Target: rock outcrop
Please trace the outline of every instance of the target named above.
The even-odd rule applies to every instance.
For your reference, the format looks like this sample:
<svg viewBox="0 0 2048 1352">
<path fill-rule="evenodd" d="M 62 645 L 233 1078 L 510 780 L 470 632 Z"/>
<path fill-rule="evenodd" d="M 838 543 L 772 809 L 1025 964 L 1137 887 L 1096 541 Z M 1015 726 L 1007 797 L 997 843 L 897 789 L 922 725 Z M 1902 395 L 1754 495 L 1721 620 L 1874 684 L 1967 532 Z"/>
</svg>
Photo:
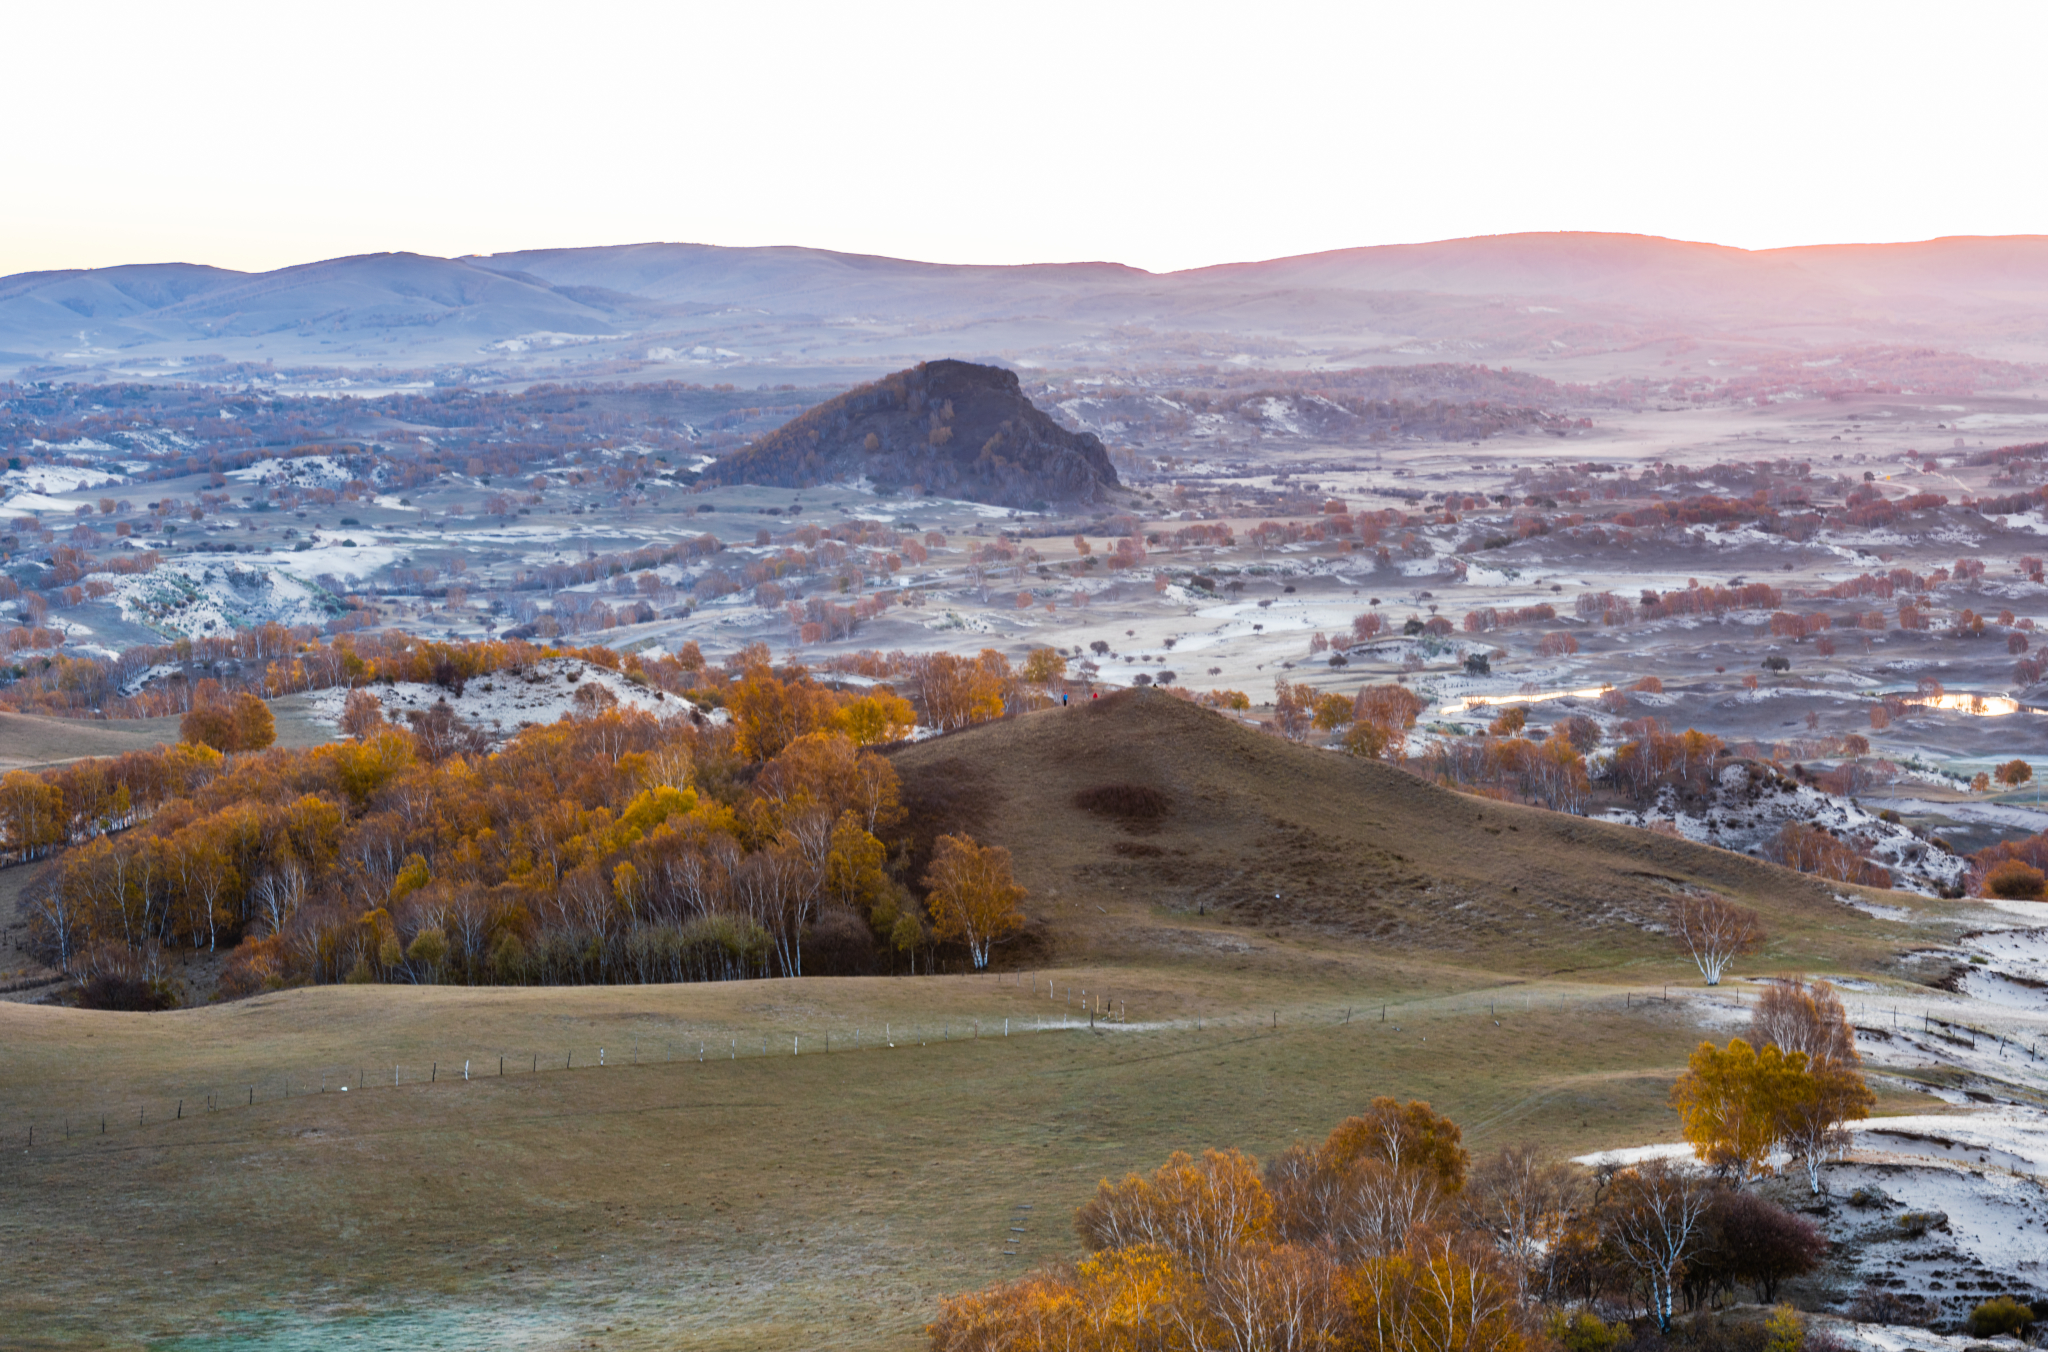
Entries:
<svg viewBox="0 0 2048 1352">
<path fill-rule="evenodd" d="M 937 360 L 896 373 L 828 401 L 705 470 L 703 482 L 799 488 L 864 477 L 880 489 L 945 496 L 1019 508 L 1067 507 L 1098 502 L 1119 482 L 1102 442 L 1093 434 L 1068 432 L 1026 398 L 1013 371 L 954 360 Z"/>
</svg>

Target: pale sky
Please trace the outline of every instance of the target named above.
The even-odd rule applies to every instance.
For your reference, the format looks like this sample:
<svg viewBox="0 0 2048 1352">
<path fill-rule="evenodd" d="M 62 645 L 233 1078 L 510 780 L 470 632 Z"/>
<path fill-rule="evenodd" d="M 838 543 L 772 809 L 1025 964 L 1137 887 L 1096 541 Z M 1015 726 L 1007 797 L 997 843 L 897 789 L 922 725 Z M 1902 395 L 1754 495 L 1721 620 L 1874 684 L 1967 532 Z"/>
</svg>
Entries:
<svg viewBox="0 0 2048 1352">
<path fill-rule="evenodd" d="M 0 272 L 177 260 L 254 270 L 382 249 L 452 254 L 652 240 L 804 245 L 952 262 L 1114 260 L 1156 270 L 1365 245 L 1531 230 L 1631 231 L 1749 247 L 2048 231 L 2039 83 L 2048 7 L 2035 3 L 1590 2 L 1086 3 L 537 3 L 17 0 L 7 7 L 0 113 Z"/>
</svg>

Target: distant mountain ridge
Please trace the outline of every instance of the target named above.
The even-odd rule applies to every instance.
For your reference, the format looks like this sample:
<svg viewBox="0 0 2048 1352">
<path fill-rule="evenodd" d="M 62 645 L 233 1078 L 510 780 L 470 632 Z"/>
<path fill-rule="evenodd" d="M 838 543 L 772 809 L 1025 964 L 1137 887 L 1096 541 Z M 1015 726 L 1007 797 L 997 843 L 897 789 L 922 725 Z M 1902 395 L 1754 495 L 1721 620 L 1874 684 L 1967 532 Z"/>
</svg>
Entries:
<svg viewBox="0 0 2048 1352">
<path fill-rule="evenodd" d="M 1092 433 L 1066 431 L 1029 401 L 1013 371 L 949 359 L 923 363 L 835 397 L 706 469 L 704 482 L 802 488 L 828 481 L 863 477 L 890 491 L 911 490 L 1019 508 L 1098 503 L 1119 481 L 1102 442 Z"/>
<path fill-rule="evenodd" d="M 2048 236 L 1953 238 L 1906 244 L 1818 246 L 1756 251 L 1633 235 L 1555 232 L 1352 249 L 1158 274 L 1107 262 L 998 266 L 936 264 L 791 246 L 752 248 L 660 243 L 527 251 L 452 259 L 405 253 L 356 255 L 252 274 L 186 263 L 24 273 L 0 279 L 0 370 L 42 368 L 74 374 L 211 355 L 232 361 L 394 369 L 487 363 L 524 372 L 625 363 L 736 370 L 805 368 L 815 375 L 871 376 L 931 355 L 920 326 L 949 324 L 947 349 L 1027 354 L 1039 364 L 1089 364 L 1091 353 L 1183 362 L 1226 359 L 1247 348 L 1266 360 L 1313 352 L 1322 364 L 1624 351 L 1683 335 L 1791 347 L 1821 343 L 2002 343 L 2013 356 L 2048 359 Z"/>
</svg>

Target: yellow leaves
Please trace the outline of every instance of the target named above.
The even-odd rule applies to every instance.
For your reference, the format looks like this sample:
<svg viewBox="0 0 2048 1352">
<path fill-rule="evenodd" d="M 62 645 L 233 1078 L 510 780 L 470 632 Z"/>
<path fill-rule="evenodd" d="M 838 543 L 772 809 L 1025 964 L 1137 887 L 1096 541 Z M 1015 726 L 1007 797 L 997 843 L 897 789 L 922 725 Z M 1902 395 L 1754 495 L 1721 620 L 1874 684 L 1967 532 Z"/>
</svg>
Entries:
<svg viewBox="0 0 2048 1352">
<path fill-rule="evenodd" d="M 253 693 L 243 691 L 226 700 L 219 698 L 217 693 L 196 703 L 180 722 L 180 741 L 202 744 L 221 752 L 239 752 L 259 750 L 272 744 L 275 739 L 274 719 L 267 705 Z"/>
<path fill-rule="evenodd" d="M 338 851 L 340 834 L 344 818 L 340 806 L 315 795 L 307 794 L 300 797 L 284 810 L 282 825 L 293 853 L 303 862 L 318 870 L 330 862 Z"/>
<path fill-rule="evenodd" d="M 222 754 L 209 746 L 181 743 L 162 749 L 162 769 L 176 782 L 188 786 L 219 771 L 223 759 Z"/>
<path fill-rule="evenodd" d="M 1398 1170 L 1415 1170 L 1432 1176 L 1445 1193 L 1454 1194 L 1463 1189 L 1471 1158 L 1462 1145 L 1462 1132 L 1452 1120 L 1434 1111 L 1427 1102 L 1411 1100 L 1405 1105 L 1390 1097 L 1374 1098 L 1365 1113 L 1347 1119 L 1330 1132 L 1319 1152 L 1322 1163 L 1339 1171 L 1361 1160 L 1379 1160 Z"/>
<path fill-rule="evenodd" d="M 1354 698 L 1352 713 L 1355 723 L 1345 739 L 1345 748 L 1355 755 L 1399 761 L 1405 749 L 1408 729 L 1412 727 L 1423 706 L 1423 700 L 1405 687 L 1398 685 L 1369 685 L 1361 688 Z"/>
<path fill-rule="evenodd" d="M 1472 1243 L 1421 1226 L 1402 1241 L 1347 1268 L 1326 1235 L 1281 1243 L 1257 1161 L 1236 1151 L 1211 1151 L 1197 1158 L 1178 1152 L 1152 1175 L 1102 1183 L 1095 1198 L 1075 1217 L 1078 1230 L 1096 1252 L 1064 1273 L 1043 1274 L 946 1301 L 928 1332 L 935 1352 L 1189 1352 L 1193 1349 L 1355 1349 L 1359 1352 L 1523 1352 L 1515 1284 L 1483 1237 Z"/>
<path fill-rule="evenodd" d="M 1077 1267 L 1072 1291 L 1073 1306 L 1081 1326 L 1103 1350 L 1157 1349 L 1161 1352 L 1195 1346 L 1186 1335 L 1201 1318 L 1201 1290 L 1192 1272 L 1172 1252 L 1157 1246 L 1140 1246 L 1095 1254 Z"/>
<path fill-rule="evenodd" d="M 858 751 L 850 738 L 838 732 L 816 732 L 799 739 L 763 768 L 754 785 L 764 802 L 772 807 L 776 826 L 811 809 L 824 811 L 829 821 L 848 810 L 856 811 L 869 832 L 887 831 L 901 819 L 898 779 L 892 766 L 877 754 Z M 773 829 L 763 831 L 764 837 L 774 835 Z"/>
<path fill-rule="evenodd" d="M 1352 701 L 1340 694 L 1325 693 L 1316 697 L 1314 704 L 1313 725 L 1320 730 L 1331 731 L 1344 726 L 1352 721 Z"/>
<path fill-rule="evenodd" d="M 915 728 L 916 716 L 913 706 L 884 685 L 855 698 L 843 705 L 833 717 L 832 726 L 845 733 L 855 746 L 862 747 L 900 741 Z"/>
<path fill-rule="evenodd" d="M 339 743 L 319 749 L 315 754 L 327 760 L 337 784 L 356 805 L 362 805 L 401 772 L 417 764 L 413 740 L 401 731 L 388 728 L 360 742 Z"/>
<path fill-rule="evenodd" d="M 1526 709 L 1519 706 L 1505 708 L 1489 725 L 1487 730 L 1490 735 L 1498 737 L 1514 736 L 1520 733 L 1527 723 L 1528 715 Z"/>
<path fill-rule="evenodd" d="M 1722 738 L 1689 728 L 1680 737 L 1681 753 L 1688 762 L 1709 762 L 1720 753 L 1724 745 Z"/>
<path fill-rule="evenodd" d="M 619 864 L 614 868 L 611 881 L 614 900 L 621 913 L 629 917 L 637 913 L 641 889 L 639 872 L 629 860 Z"/>
<path fill-rule="evenodd" d="M 739 825 L 729 807 L 701 796 L 696 790 L 657 784 L 632 798 L 616 819 L 603 806 L 579 813 L 570 808 L 565 820 L 565 838 L 562 848 L 565 869 L 592 859 L 599 859 L 630 850 L 648 839 L 674 834 L 692 822 L 707 831 L 739 835 Z"/>
<path fill-rule="evenodd" d="M 64 840 L 63 800 L 60 792 L 40 776 L 26 771 L 13 771 L 0 778 L 0 837 L 8 850 L 32 852 L 60 843 Z"/>
<path fill-rule="evenodd" d="M 947 653 L 922 654 L 908 659 L 910 681 L 932 727 L 948 730 L 1002 717 L 1005 709 L 1005 698 L 1014 679 L 1005 658 L 995 650 L 983 650 L 974 660 Z"/>
<path fill-rule="evenodd" d="M 1366 1260 L 1347 1273 L 1343 1285 L 1352 1311 L 1353 1345 L 1366 1352 L 1519 1352 L 1528 1345 L 1518 1326 L 1512 1288 L 1482 1251 L 1465 1252 L 1441 1238 L 1421 1237 L 1403 1252 Z"/>
<path fill-rule="evenodd" d="M 1076 1215 L 1076 1227 L 1086 1242 L 1098 1250 L 1154 1245 L 1173 1251 L 1201 1271 L 1235 1245 L 1265 1238 L 1272 1224 L 1275 1209 L 1253 1158 L 1235 1150 L 1208 1150 L 1198 1159 L 1179 1151 L 1148 1178 L 1128 1174 L 1120 1183 L 1100 1182 L 1096 1196 Z"/>
<path fill-rule="evenodd" d="M 1815 1091 L 1804 1053 L 1787 1054 L 1769 1043 L 1759 1050 L 1737 1037 L 1724 1049 L 1703 1041 L 1690 1058 L 1689 1069 L 1672 1088 L 1671 1101 L 1679 1113 L 1684 1134 L 1700 1158 L 1715 1166 L 1732 1169 L 1744 1180 L 1767 1171 L 1766 1157 L 1785 1132 L 1788 1121 L 1800 1101 Z"/>
<path fill-rule="evenodd" d="M 696 809 L 699 797 L 694 789 L 681 789 L 667 785 L 658 785 L 634 797 L 620 816 L 617 827 L 621 843 L 613 848 L 636 841 L 673 816 L 688 814 Z"/>
<path fill-rule="evenodd" d="M 389 899 L 392 904 L 397 903 L 432 881 L 432 874 L 426 861 L 421 855 L 414 853 L 406 857 L 390 888 Z"/>
<path fill-rule="evenodd" d="M 381 907 L 363 915 L 359 922 L 375 952 L 378 965 L 388 969 L 397 966 L 403 955 L 389 911 Z"/>
<path fill-rule="evenodd" d="M 833 829 L 826 861 L 826 891 L 831 897 L 865 915 L 872 915 L 877 905 L 889 893 L 889 881 L 884 869 L 886 850 L 880 841 L 862 827 L 858 817 L 849 811 L 841 814 Z"/>
<path fill-rule="evenodd" d="M 728 693 L 727 704 L 741 755 L 752 761 L 769 761 L 799 738 L 824 726 L 833 717 L 837 702 L 833 694 L 804 679 L 783 682 L 763 665 L 750 668 Z"/>
<path fill-rule="evenodd" d="M 982 847 L 965 834 L 940 836 L 925 881 L 930 889 L 926 905 L 933 918 L 935 935 L 942 940 L 957 939 L 967 943 L 974 968 L 986 967 L 991 944 L 1024 927 L 1025 919 L 1019 905 L 1027 893 L 1012 877 L 1010 853 L 1002 847 Z"/>
<path fill-rule="evenodd" d="M 1764 1352 L 1799 1352 L 1806 1343 L 1805 1322 L 1797 1310 L 1789 1304 L 1780 1304 L 1774 1307 L 1765 1324 Z"/>
<path fill-rule="evenodd" d="M 1042 647 L 1031 650 L 1022 669 L 1023 680 L 1049 689 L 1064 676 L 1067 669 L 1067 659 L 1055 649 L 1050 647 Z"/>
</svg>

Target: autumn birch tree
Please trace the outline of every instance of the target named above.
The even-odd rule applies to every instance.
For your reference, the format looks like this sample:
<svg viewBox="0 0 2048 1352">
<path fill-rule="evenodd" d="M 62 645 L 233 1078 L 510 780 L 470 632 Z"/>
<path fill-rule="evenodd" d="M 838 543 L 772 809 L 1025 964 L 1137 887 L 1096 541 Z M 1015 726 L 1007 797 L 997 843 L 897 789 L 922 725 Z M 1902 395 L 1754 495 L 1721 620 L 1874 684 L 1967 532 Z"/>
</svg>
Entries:
<svg viewBox="0 0 2048 1352">
<path fill-rule="evenodd" d="M 1861 1073 L 1854 1034 L 1842 1002 L 1828 983 L 1793 981 L 1775 984 L 1764 993 L 1752 1016 L 1752 1034 L 1758 1045 L 1771 1045 L 1807 1057 L 1806 1081 L 1784 1106 L 1782 1142 L 1804 1171 L 1812 1194 L 1819 1194 L 1821 1166 L 1847 1148 L 1846 1122 L 1867 1118 L 1875 1100 Z"/>
<path fill-rule="evenodd" d="M 1617 1176 L 1611 1196 L 1605 1229 L 1623 1259 L 1643 1283 L 1648 1304 L 1662 1331 L 1670 1331 L 1675 1295 L 1687 1262 L 1698 1252 L 1702 1241 L 1702 1225 L 1713 1191 L 1710 1182 L 1696 1172 L 1661 1160 L 1650 1160 Z"/>
<path fill-rule="evenodd" d="M 1724 970 L 1736 957 L 1760 947 L 1766 935 L 1757 913 L 1712 894 L 1685 893 L 1674 899 L 1669 910 L 1672 931 L 1694 961 L 1708 986 L 1719 985 Z"/>
<path fill-rule="evenodd" d="M 1768 1153 L 1783 1139 L 1789 1112 L 1812 1090 L 1804 1053 L 1787 1054 L 1771 1044 L 1759 1049 L 1736 1037 L 1723 1049 L 1705 1041 L 1693 1052 L 1687 1073 L 1673 1086 L 1671 1099 L 1681 1118 L 1684 1134 L 1701 1160 L 1745 1182 L 1767 1171 Z"/>
<path fill-rule="evenodd" d="M 1022 928 L 1026 920 L 1019 906 L 1027 891 L 1013 880 L 1010 851 L 1001 847 L 977 845 L 970 836 L 941 836 L 925 881 L 930 890 L 927 899 L 937 939 L 963 941 L 969 948 L 972 964 L 978 970 L 987 967 L 991 945 Z"/>
</svg>

